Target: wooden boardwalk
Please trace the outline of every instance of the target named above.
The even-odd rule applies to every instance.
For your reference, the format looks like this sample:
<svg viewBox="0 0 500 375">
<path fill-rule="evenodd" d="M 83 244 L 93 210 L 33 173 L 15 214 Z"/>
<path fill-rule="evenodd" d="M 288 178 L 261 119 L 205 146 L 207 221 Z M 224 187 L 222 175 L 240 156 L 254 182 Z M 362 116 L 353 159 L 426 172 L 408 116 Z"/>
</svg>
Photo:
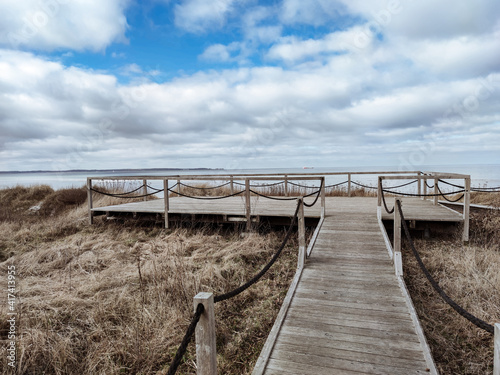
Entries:
<svg viewBox="0 0 500 375">
<path fill-rule="evenodd" d="M 272 346 L 269 358 L 259 358 L 254 374 L 314 374 L 318 375 L 381 374 L 419 374 L 436 373 L 423 336 L 418 334 L 418 322 L 411 313 L 413 309 L 395 274 L 393 264 L 388 254 L 378 222 L 374 205 L 368 199 L 343 200 L 344 204 L 337 203 L 336 209 L 326 217 L 313 249 L 300 278 L 281 326 L 275 343 L 267 342 L 265 346 Z"/>
<path fill-rule="evenodd" d="M 199 200 L 183 197 L 172 197 L 169 202 L 169 214 L 229 215 L 245 217 L 245 202 L 244 197 L 232 197 L 221 200 Z M 408 220 L 429 221 L 459 222 L 463 220 L 462 215 L 453 210 L 440 205 L 434 206 L 431 201 L 417 198 L 403 198 L 405 216 Z M 118 213 L 145 214 L 165 214 L 164 199 L 152 200 L 92 208 L 92 212 L 96 215 L 104 214 L 111 215 Z M 292 217 L 295 210 L 296 200 L 271 200 L 261 197 L 252 196 L 251 201 L 252 216 Z M 377 199 L 370 197 L 326 197 L 326 214 L 335 214 L 354 211 L 359 207 L 364 206 L 370 207 L 371 213 L 376 212 Z M 305 216 L 319 218 L 321 214 L 319 203 L 310 208 L 305 207 Z M 393 207 L 393 198 L 387 198 L 388 207 Z M 383 219 L 391 220 L 393 215 L 387 215 L 384 210 Z M 314 198 L 307 198 L 305 202 L 312 202 Z"/>
<path fill-rule="evenodd" d="M 364 374 L 437 374 L 436 370 L 404 283 L 396 275 L 377 216 L 377 198 L 327 197 L 326 202 L 326 215 L 305 267 L 293 283 L 282 310 L 254 370 L 253 375 L 290 374 L 341 375 Z M 225 215 L 245 218 L 245 200 L 239 197 L 234 197 L 223 200 L 203 201 L 180 197 L 170 198 L 169 213 L 201 215 Z M 404 198 L 403 205 L 407 220 L 445 222 L 459 222 L 463 220 L 462 215 L 448 208 L 415 198 Z M 296 205 L 296 201 L 276 201 L 252 196 L 251 206 L 252 216 L 273 216 L 292 217 Z M 148 201 L 93 208 L 94 214 L 139 213 L 164 213 L 164 199 Z M 305 209 L 305 217 L 320 217 L 321 211 L 318 203 L 315 207 Z M 382 213 L 382 219 L 391 220 L 393 216 Z M 392 207 L 394 198 L 387 198 L 388 207 Z"/>
</svg>

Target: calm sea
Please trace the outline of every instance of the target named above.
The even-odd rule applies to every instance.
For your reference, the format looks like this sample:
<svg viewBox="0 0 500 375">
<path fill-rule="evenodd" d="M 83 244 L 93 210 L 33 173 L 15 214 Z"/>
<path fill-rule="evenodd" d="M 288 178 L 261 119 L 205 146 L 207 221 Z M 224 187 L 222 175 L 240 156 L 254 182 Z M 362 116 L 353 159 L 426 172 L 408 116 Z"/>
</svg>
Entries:
<svg viewBox="0 0 500 375">
<path fill-rule="evenodd" d="M 397 170 L 393 167 L 349 167 L 343 168 L 339 167 L 305 169 L 301 168 L 257 169 L 223 170 L 196 170 L 192 169 L 184 170 L 174 170 L 170 169 L 160 170 L 137 170 L 124 172 L 120 171 L 51 172 L 28 172 L 24 173 L 4 172 L 0 173 L 0 188 L 4 188 L 19 185 L 27 186 L 45 184 L 57 189 L 72 187 L 81 187 L 85 185 L 87 177 L 112 176 L 163 176 L 213 174 L 264 173 L 310 173 L 349 172 L 376 172 Z M 474 165 L 452 166 L 424 166 L 419 169 L 425 171 L 446 172 L 453 173 L 470 174 L 472 179 L 472 186 L 479 187 L 493 187 L 500 186 L 500 165 Z M 376 185 L 376 175 L 358 175 L 352 177 L 353 181 L 369 185 Z M 345 174 L 341 176 L 328 176 L 326 181 L 327 185 L 343 182 L 348 178 Z M 155 182 L 151 185 L 161 187 L 159 182 Z M 461 184 L 464 182 L 456 181 L 454 182 Z M 393 183 L 386 182 L 388 186 Z M 401 182 L 394 182 L 395 185 Z"/>
</svg>

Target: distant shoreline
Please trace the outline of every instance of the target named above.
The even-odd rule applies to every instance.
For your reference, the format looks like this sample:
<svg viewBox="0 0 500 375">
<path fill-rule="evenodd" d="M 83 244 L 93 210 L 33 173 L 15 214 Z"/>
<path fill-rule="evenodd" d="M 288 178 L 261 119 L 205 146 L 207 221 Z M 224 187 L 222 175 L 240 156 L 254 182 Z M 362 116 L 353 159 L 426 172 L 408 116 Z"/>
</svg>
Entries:
<svg viewBox="0 0 500 375">
<path fill-rule="evenodd" d="M 86 169 L 64 170 L 41 170 L 19 171 L 0 171 L 0 174 L 8 174 L 43 173 L 82 173 L 93 172 L 91 173 L 100 172 L 109 172 L 113 173 L 120 172 L 128 173 L 132 172 L 153 171 L 171 171 L 188 170 L 192 171 L 199 170 L 224 170 L 224 168 L 135 168 L 133 169 Z"/>
</svg>

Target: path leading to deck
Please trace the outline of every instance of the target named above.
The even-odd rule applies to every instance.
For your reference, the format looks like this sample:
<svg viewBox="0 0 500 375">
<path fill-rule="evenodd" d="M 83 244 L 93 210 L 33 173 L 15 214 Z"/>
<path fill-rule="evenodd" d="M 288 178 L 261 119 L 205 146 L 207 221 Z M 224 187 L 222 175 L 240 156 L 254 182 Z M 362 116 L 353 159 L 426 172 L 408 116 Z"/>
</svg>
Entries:
<svg viewBox="0 0 500 375">
<path fill-rule="evenodd" d="M 375 205 L 369 200 L 364 201 L 356 199 L 339 202 L 326 218 L 299 282 L 269 358 L 265 366 L 264 374 L 313 374 L 317 375 L 382 374 L 418 374 L 435 373 L 431 359 L 425 357 L 426 344 L 420 340 L 410 313 L 411 309 L 396 276 L 378 224 Z"/>
</svg>

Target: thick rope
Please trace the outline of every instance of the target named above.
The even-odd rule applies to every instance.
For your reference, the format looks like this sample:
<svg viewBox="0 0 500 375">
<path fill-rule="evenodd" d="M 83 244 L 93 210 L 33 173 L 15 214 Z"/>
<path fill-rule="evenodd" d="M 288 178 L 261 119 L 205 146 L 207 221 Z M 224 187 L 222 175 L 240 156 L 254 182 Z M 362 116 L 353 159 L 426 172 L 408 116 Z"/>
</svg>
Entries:
<svg viewBox="0 0 500 375">
<path fill-rule="evenodd" d="M 324 180 L 321 180 L 321 184 L 319 190 L 316 192 L 309 194 L 303 197 L 308 197 L 313 195 L 316 194 L 317 194 L 315 200 L 310 204 L 308 204 L 304 202 L 304 206 L 309 207 L 313 207 L 317 202 L 321 194 L 321 192 L 324 182 Z"/>
<path fill-rule="evenodd" d="M 230 184 L 232 182 L 228 182 L 224 184 L 212 187 L 202 187 L 192 186 L 185 184 L 181 182 L 180 185 L 185 187 L 188 188 L 202 190 L 209 190 L 221 188 L 226 186 Z"/>
<path fill-rule="evenodd" d="M 388 208 L 385 198 L 384 190 L 383 188 L 381 193 L 382 197 L 382 201 L 385 209 L 388 214 L 390 214 L 394 213 L 395 208 L 393 207 L 390 211 Z"/>
<path fill-rule="evenodd" d="M 214 297 L 214 304 L 234 297 L 241 293 L 257 282 L 271 267 L 275 262 L 281 254 L 288 241 L 290 237 L 295 223 L 297 219 L 300 206 L 301 203 L 299 199 L 291 224 L 288 229 L 285 237 L 281 245 L 273 257 L 267 265 L 256 275 L 250 280 L 246 283 L 235 289 L 227 293 L 220 295 Z"/>
<path fill-rule="evenodd" d="M 216 200 L 223 199 L 239 195 L 243 193 L 245 191 L 242 191 L 232 194 L 224 196 L 218 197 L 199 197 L 186 195 L 173 190 L 170 188 L 167 190 L 170 191 L 172 193 L 185 197 L 193 199 L 204 200 Z"/>
<path fill-rule="evenodd" d="M 204 306 L 200 303 L 197 307 L 194 315 L 192 319 L 190 324 L 187 329 L 184 337 L 168 370 L 167 375 L 174 375 L 176 372 L 187 349 L 187 347 L 191 339 L 195 332 L 196 326 L 201 316 L 204 311 Z"/>
<path fill-rule="evenodd" d="M 279 185 L 284 183 L 286 181 L 281 181 L 279 182 L 278 182 L 270 184 L 251 184 L 248 186 L 253 187 L 259 188 L 260 187 L 271 187 Z M 243 183 L 234 182 L 234 184 L 241 186 L 245 186 L 245 184 Z"/>
<path fill-rule="evenodd" d="M 351 181 L 352 183 L 353 184 L 363 188 L 370 189 L 377 189 L 377 187 L 370 186 L 366 185 L 364 185 L 355 181 Z"/>
<path fill-rule="evenodd" d="M 279 198 L 262 194 L 251 189 L 250 188 L 250 192 L 258 196 L 269 199 L 273 200 L 284 201 L 296 200 L 297 199 L 296 197 L 286 198 Z"/>
<path fill-rule="evenodd" d="M 382 190 L 385 192 L 386 192 L 397 195 L 413 197 L 430 197 L 452 195 L 462 193 L 466 190 L 461 190 L 453 192 L 446 193 L 440 194 L 442 193 L 434 194 L 416 194 L 397 192 L 384 189 Z"/>
<path fill-rule="evenodd" d="M 430 186 L 427 182 L 426 180 L 425 182 L 425 186 L 426 184 L 427 188 L 432 189 L 434 188 L 434 184 L 433 186 Z"/>
<path fill-rule="evenodd" d="M 331 185 L 329 185 L 325 186 L 325 190 L 327 188 L 331 188 L 336 187 L 341 185 L 346 184 L 350 181 L 347 180 L 345 181 L 343 181 L 343 182 Z"/>
<path fill-rule="evenodd" d="M 447 198 L 447 196 L 443 194 L 438 184 L 437 187 L 438 190 L 446 201 L 453 203 L 457 202 L 462 199 L 465 195 L 466 194 L 463 194 L 457 198 L 455 199 L 451 199 Z"/>
<path fill-rule="evenodd" d="M 402 225 L 404 229 L 405 234 L 414 255 L 422 271 L 425 275 L 433 287 L 440 296 L 446 302 L 458 313 L 465 318 L 478 327 L 494 335 L 494 327 L 480 319 L 471 314 L 460 306 L 449 297 L 441 288 L 429 272 L 425 266 L 418 252 L 410 235 L 410 233 L 404 217 L 400 202 L 401 201 L 397 201 L 397 207 L 400 213 Z"/>
<path fill-rule="evenodd" d="M 163 189 L 150 193 L 146 194 L 138 195 L 129 196 L 131 195 L 124 196 L 123 194 L 130 194 L 131 192 L 120 194 L 115 194 L 103 192 L 92 188 L 90 188 L 91 191 L 107 196 L 124 199 L 131 198 L 141 198 L 151 196 L 159 193 L 160 192 L 164 191 Z M 135 190 L 136 191 L 139 189 Z"/>
</svg>

